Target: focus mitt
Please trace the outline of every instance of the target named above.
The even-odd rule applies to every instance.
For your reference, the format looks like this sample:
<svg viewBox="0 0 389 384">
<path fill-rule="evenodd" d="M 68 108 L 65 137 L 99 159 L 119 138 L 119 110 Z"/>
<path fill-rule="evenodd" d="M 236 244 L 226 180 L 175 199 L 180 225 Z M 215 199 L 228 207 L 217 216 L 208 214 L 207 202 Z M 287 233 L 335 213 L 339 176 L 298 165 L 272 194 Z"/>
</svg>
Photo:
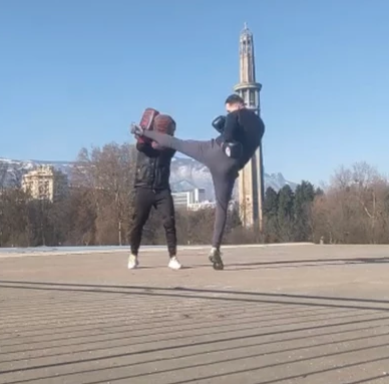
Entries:
<svg viewBox="0 0 389 384">
<path fill-rule="evenodd" d="M 159 115 L 159 111 L 155 109 L 151 108 L 146 108 L 143 113 L 141 118 L 140 121 L 139 125 L 134 125 L 134 127 L 137 127 L 139 131 L 145 130 L 149 130 L 153 129 L 153 125 L 155 117 Z M 144 144 L 150 144 L 151 140 L 138 134 L 135 131 L 131 133 L 135 133 L 138 142 Z"/>
<path fill-rule="evenodd" d="M 142 129 L 147 130 L 151 130 L 155 119 L 160 113 L 156 110 L 152 108 L 146 108 L 142 115 L 139 125 Z"/>
</svg>

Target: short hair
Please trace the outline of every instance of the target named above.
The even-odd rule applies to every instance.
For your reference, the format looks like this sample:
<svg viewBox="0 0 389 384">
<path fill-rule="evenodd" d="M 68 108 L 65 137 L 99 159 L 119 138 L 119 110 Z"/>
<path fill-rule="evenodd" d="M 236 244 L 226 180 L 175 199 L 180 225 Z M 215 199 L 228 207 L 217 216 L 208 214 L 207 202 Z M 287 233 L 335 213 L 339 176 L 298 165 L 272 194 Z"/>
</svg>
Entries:
<svg viewBox="0 0 389 384">
<path fill-rule="evenodd" d="M 155 117 L 153 124 L 153 128 L 157 131 L 162 133 L 166 133 L 172 135 L 175 131 L 176 127 L 176 123 L 174 119 L 169 115 L 164 114 L 160 114 Z"/>
<path fill-rule="evenodd" d="M 229 96 L 228 96 L 225 102 L 225 104 L 235 104 L 239 103 L 240 104 L 244 104 L 244 100 L 237 94 L 233 94 Z"/>
</svg>

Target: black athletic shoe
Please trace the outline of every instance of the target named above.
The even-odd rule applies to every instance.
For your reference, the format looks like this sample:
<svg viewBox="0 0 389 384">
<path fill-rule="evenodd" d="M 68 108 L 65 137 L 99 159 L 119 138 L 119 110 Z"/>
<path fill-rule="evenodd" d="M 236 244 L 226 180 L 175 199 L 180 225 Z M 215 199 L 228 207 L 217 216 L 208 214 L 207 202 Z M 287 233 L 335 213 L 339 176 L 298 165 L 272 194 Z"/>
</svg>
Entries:
<svg viewBox="0 0 389 384">
<path fill-rule="evenodd" d="M 223 270 L 224 268 L 223 260 L 222 259 L 220 250 L 216 249 L 217 248 L 212 248 L 209 257 L 210 262 L 213 264 L 213 268 L 216 270 Z"/>
</svg>

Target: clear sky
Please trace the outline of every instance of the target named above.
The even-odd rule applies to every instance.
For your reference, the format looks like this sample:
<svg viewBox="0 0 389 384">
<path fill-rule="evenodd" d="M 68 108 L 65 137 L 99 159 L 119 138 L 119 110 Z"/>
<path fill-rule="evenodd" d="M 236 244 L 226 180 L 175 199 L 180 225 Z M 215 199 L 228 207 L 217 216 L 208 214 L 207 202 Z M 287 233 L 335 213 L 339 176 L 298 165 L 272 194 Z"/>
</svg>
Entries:
<svg viewBox="0 0 389 384">
<path fill-rule="evenodd" d="M 177 137 L 207 139 L 214 135 L 210 122 L 217 115 L 224 112 L 224 100 L 238 80 L 238 44 L 239 34 L 245 21 L 254 34 L 256 57 L 257 80 L 262 83 L 262 115 L 267 126 L 264 141 L 265 172 L 282 172 L 287 179 L 297 182 L 306 179 L 316 182 L 327 179 L 340 164 L 349 165 L 356 161 L 366 161 L 386 174 L 389 166 L 389 0 L 224 0 L 0 0 L 0 156 L 18 159 L 73 160 L 81 147 L 129 140 L 128 125 L 133 121 L 138 121 L 144 108 L 151 106 L 173 115 L 178 123 Z"/>
</svg>

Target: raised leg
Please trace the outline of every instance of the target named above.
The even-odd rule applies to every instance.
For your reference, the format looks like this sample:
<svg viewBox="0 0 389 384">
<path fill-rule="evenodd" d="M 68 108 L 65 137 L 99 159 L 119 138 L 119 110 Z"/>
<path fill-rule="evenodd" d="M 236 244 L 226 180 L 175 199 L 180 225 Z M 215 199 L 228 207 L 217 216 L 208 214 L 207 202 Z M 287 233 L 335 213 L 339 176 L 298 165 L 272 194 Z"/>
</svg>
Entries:
<svg viewBox="0 0 389 384">
<path fill-rule="evenodd" d="M 172 136 L 154 131 L 145 130 L 142 135 L 158 143 L 160 146 L 173 149 L 187 156 L 192 158 L 201 163 L 209 167 L 208 160 L 209 156 L 209 152 L 212 147 L 212 141 L 181 140 Z"/>
</svg>

